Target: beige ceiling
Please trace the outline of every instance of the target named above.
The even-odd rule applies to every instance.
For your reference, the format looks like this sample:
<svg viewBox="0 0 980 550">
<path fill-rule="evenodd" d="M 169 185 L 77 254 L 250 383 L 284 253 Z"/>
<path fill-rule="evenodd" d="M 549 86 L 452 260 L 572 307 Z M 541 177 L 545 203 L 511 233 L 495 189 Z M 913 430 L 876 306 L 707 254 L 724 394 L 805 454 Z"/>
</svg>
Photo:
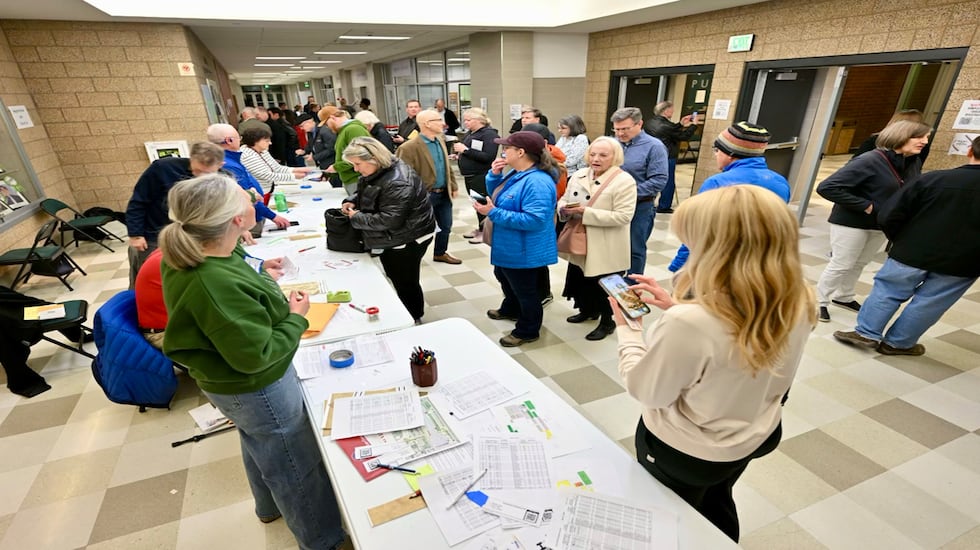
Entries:
<svg viewBox="0 0 980 550">
<path fill-rule="evenodd" d="M 0 3 L 0 19 L 47 19 L 52 20 L 173 22 L 185 24 L 199 37 L 229 73 L 241 83 L 289 83 L 322 76 L 331 71 L 371 62 L 386 61 L 464 43 L 469 34 L 482 31 L 527 30 L 538 32 L 587 33 L 766 1 L 763 0 L 535 0 L 532 12 L 525 0 L 498 0 L 492 5 L 482 4 L 514 24 L 506 24 L 497 16 L 496 26 L 473 25 L 493 18 L 470 15 L 470 3 L 456 8 L 458 15 L 443 12 L 443 19 L 454 24 L 424 25 L 427 15 L 446 8 L 447 3 L 424 0 L 414 0 L 409 11 L 402 8 L 405 4 L 399 0 L 378 0 L 356 3 L 358 15 L 347 15 L 351 8 L 340 10 L 321 9 L 316 15 L 316 4 L 292 4 L 281 7 L 274 17 L 281 18 L 289 11 L 306 18 L 321 18 L 323 22 L 295 22 L 259 20 L 262 15 L 278 5 L 250 0 L 207 0 L 208 8 L 200 8 L 200 0 L 172 0 L 162 4 L 168 9 L 151 14 L 167 13 L 168 17 L 114 17 L 94 8 L 83 0 L 31 0 Z M 257 56 L 305 56 L 307 60 L 338 60 L 342 63 L 323 65 L 292 63 L 314 71 L 292 76 L 252 76 L 256 73 L 278 73 L 295 70 L 287 67 L 255 67 L 255 63 L 286 63 L 291 61 L 256 61 Z M 117 4 L 106 8 L 113 13 L 152 13 L 132 11 L 151 4 L 130 0 L 89 0 L 94 3 Z M 349 34 L 410 36 L 407 41 L 350 41 L 337 38 Z M 342 56 L 316 56 L 313 51 L 365 51 L 364 55 Z M 374 20 L 404 20 L 407 24 L 374 24 L 364 21 L 375 13 Z M 566 14 L 548 19 L 540 13 Z M 243 18 L 242 13 L 255 14 Z"/>
</svg>

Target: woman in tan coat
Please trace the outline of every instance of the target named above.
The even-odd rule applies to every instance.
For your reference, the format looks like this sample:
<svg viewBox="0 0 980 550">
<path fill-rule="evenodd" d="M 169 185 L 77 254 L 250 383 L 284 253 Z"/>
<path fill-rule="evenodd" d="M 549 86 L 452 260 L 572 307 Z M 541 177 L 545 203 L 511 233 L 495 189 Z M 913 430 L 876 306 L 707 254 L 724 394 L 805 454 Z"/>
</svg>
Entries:
<svg viewBox="0 0 980 550">
<path fill-rule="evenodd" d="M 612 312 L 598 280 L 606 275 L 625 272 L 630 266 L 630 240 L 629 229 L 636 202 L 636 184 L 632 176 L 619 168 L 624 161 L 622 147 L 611 137 L 598 137 L 588 148 L 585 155 L 587 166 L 570 175 L 565 193 L 558 203 L 559 216 L 563 221 L 578 217 L 586 229 L 587 251 L 585 255 L 561 253 L 569 263 L 563 296 L 572 299 L 579 313 L 565 319 L 571 323 L 581 323 L 590 320 L 600 319 L 599 325 L 585 337 L 589 340 L 601 340 L 615 330 Z"/>
</svg>

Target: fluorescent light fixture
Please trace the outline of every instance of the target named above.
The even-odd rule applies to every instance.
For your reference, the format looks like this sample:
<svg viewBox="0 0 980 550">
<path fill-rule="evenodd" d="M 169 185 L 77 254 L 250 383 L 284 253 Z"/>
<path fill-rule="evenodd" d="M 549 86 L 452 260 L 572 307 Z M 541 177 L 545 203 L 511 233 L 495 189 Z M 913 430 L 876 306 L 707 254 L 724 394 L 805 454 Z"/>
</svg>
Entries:
<svg viewBox="0 0 980 550">
<path fill-rule="evenodd" d="M 330 64 L 341 63 L 341 61 L 337 60 L 305 60 L 299 62 L 302 64 Z"/>
<path fill-rule="evenodd" d="M 260 67 L 289 67 L 293 64 L 288 63 L 282 64 L 265 64 L 257 63 L 253 66 Z"/>
<path fill-rule="evenodd" d="M 453 62 L 469 62 L 471 58 L 449 58 L 448 61 Z"/>
<path fill-rule="evenodd" d="M 363 55 L 367 53 L 363 51 L 315 51 L 314 54 L 317 55 Z"/>
<path fill-rule="evenodd" d="M 298 60 L 305 59 L 305 56 L 258 56 L 254 59 L 259 60 Z"/>
<path fill-rule="evenodd" d="M 463 63 L 448 63 L 447 66 L 465 66 L 465 64 Z"/>
<path fill-rule="evenodd" d="M 458 55 L 470 55 L 470 52 L 468 51 L 457 51 L 459 52 L 454 52 Z"/>
<path fill-rule="evenodd" d="M 407 36 L 390 36 L 368 35 L 342 35 L 338 37 L 339 39 L 360 40 L 406 40 L 412 38 Z"/>
</svg>

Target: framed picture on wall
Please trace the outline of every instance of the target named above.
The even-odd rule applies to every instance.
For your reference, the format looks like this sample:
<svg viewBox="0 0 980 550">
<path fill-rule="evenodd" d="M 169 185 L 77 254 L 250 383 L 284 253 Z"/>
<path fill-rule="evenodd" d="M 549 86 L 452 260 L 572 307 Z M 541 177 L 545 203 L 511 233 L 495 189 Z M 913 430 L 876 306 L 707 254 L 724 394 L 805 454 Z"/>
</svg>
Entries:
<svg viewBox="0 0 980 550">
<path fill-rule="evenodd" d="M 174 157 L 189 158 L 189 149 L 186 141 L 179 141 L 146 142 L 144 143 L 150 162 L 167 157 Z"/>
<path fill-rule="evenodd" d="M 28 205 L 29 201 L 22 195 L 20 190 L 15 186 L 11 184 L 6 180 L 0 180 L 0 205 L 10 210 L 14 210 Z"/>
</svg>

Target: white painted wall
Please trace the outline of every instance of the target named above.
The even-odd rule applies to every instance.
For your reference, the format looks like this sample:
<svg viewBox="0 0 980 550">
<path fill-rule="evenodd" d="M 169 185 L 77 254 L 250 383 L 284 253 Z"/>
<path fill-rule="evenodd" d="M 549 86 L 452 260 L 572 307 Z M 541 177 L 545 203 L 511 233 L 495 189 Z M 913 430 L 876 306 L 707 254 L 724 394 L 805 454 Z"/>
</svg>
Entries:
<svg viewBox="0 0 980 550">
<path fill-rule="evenodd" d="M 533 33 L 533 78 L 578 78 L 585 77 L 588 48 L 588 34 L 571 34 Z"/>
</svg>

